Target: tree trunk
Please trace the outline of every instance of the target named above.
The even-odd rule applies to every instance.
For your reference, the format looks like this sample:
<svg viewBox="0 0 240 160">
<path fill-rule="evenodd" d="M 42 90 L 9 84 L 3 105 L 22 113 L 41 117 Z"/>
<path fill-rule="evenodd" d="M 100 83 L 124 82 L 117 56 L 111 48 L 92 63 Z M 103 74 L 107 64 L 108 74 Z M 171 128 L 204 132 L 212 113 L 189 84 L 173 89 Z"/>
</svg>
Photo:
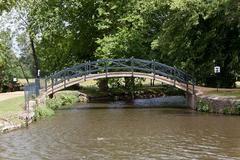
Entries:
<svg viewBox="0 0 240 160">
<path fill-rule="evenodd" d="M 127 77 L 123 78 L 125 79 L 125 89 L 127 90 L 128 94 L 130 94 L 132 99 L 134 99 L 134 92 L 135 82 L 135 78 L 133 77 Z"/>
<path fill-rule="evenodd" d="M 38 75 L 39 66 L 39 62 L 36 52 L 35 48 L 34 41 L 31 35 L 29 35 L 30 39 L 31 47 L 34 61 L 35 65 L 35 77 L 38 78 L 39 78 Z"/>
<path fill-rule="evenodd" d="M 28 85 L 29 85 L 29 80 L 26 74 L 25 73 L 25 72 L 21 63 L 20 61 L 19 64 L 19 65 L 23 74 L 23 75 L 26 80 Z"/>
<path fill-rule="evenodd" d="M 103 92 L 107 92 L 109 88 L 108 87 L 108 78 L 102 78 L 104 79 L 100 79 L 99 78 L 98 83 L 99 90 Z"/>
</svg>

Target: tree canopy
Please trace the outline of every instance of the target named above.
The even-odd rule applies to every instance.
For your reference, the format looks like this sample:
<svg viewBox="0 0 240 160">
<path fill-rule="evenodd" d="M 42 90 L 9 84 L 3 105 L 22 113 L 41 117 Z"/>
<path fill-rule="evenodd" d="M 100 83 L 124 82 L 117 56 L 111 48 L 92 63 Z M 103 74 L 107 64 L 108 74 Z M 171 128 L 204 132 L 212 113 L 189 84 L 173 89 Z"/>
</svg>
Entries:
<svg viewBox="0 0 240 160">
<path fill-rule="evenodd" d="M 102 58 L 114 58 L 133 57 L 147 59 L 155 59 L 160 62 L 182 69 L 195 76 L 198 83 L 210 85 L 216 80 L 213 71 L 214 64 L 222 67 L 221 79 L 223 86 L 232 86 L 240 71 L 239 55 L 240 41 L 240 2 L 233 0 L 137 0 L 110 1 L 98 0 L 74 0 L 70 1 L 64 0 L 21 0 L 8 4 L 14 9 L 24 18 L 27 35 L 26 39 L 32 39 L 36 50 L 36 54 L 40 62 L 40 67 L 44 74 L 49 74 L 57 70 L 88 60 L 92 60 Z M 29 40 L 25 43 L 31 43 Z"/>
</svg>

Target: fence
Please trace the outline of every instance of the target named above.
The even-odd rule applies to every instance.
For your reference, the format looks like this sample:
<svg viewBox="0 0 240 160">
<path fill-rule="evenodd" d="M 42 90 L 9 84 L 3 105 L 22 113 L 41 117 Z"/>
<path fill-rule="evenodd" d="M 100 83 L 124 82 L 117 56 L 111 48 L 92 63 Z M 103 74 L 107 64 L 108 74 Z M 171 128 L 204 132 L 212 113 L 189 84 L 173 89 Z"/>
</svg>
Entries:
<svg viewBox="0 0 240 160">
<path fill-rule="evenodd" d="M 43 80 L 41 79 L 35 79 L 35 82 L 33 83 L 28 84 L 24 86 L 24 90 L 25 102 L 25 110 L 29 110 L 29 103 L 30 101 L 35 99 L 38 95 L 39 96 L 41 89 L 42 87 L 43 89 L 43 82 L 42 84 Z"/>
</svg>

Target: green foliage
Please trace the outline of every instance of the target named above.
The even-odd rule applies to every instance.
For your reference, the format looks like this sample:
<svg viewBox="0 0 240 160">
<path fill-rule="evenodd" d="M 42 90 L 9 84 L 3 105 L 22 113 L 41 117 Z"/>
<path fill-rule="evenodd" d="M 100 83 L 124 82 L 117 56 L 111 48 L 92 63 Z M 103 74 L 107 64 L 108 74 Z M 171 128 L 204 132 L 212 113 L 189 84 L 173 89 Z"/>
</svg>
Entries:
<svg viewBox="0 0 240 160">
<path fill-rule="evenodd" d="M 132 0 L 127 3 L 125 7 L 127 11 L 122 11 L 121 7 L 111 7 L 102 9 L 100 19 L 100 24 L 107 24 L 107 27 L 99 27 L 102 28 L 107 28 L 108 33 L 104 37 L 97 40 L 99 46 L 97 50 L 96 57 L 103 58 L 128 57 L 132 56 L 150 59 L 154 58 L 164 63 L 181 68 L 196 76 L 199 83 L 208 83 L 208 79 L 209 75 L 213 75 L 212 69 L 215 64 L 222 66 L 221 84 L 224 86 L 232 86 L 236 72 L 239 72 L 239 55 L 237 50 L 239 41 L 239 22 L 237 16 L 240 15 L 238 2 L 227 0 L 215 0 L 211 1 L 195 0 L 189 0 L 157 1 L 153 0 L 149 1 L 136 1 Z M 112 4 L 108 6 L 117 6 Z"/>
<path fill-rule="evenodd" d="M 42 118 L 52 116 L 55 114 L 54 110 L 51 109 L 51 108 L 44 106 L 38 106 L 35 110 L 35 117 L 38 118 Z"/>
<path fill-rule="evenodd" d="M 174 95 L 185 95 L 186 94 L 185 91 L 179 89 L 175 87 L 167 85 L 165 85 L 161 87 L 161 89 L 163 92 L 164 93 L 169 96 Z"/>
<path fill-rule="evenodd" d="M 48 99 L 46 103 L 47 107 L 51 108 L 53 110 L 59 109 L 62 105 L 61 99 L 58 99 L 54 98 L 52 99 Z"/>
<path fill-rule="evenodd" d="M 1 0 L 0 3 L 0 14 L 4 11 L 9 11 L 10 10 L 13 5 L 14 7 L 14 5 L 16 2 L 16 0 Z"/>
<path fill-rule="evenodd" d="M 206 102 L 202 100 L 198 100 L 197 103 L 197 110 L 201 112 L 209 112 L 210 110 L 209 104 Z"/>
<path fill-rule="evenodd" d="M 240 114 L 240 104 L 239 102 L 236 106 L 236 110 L 235 108 L 236 114 Z"/>
<path fill-rule="evenodd" d="M 239 2 L 235 0 L 213 0 L 209 1 L 203 0 L 139 0 L 117 1 L 89 0 L 75 0 L 71 1 L 63 0 L 57 0 L 51 1 L 47 0 L 39 1 L 25 0 L 20 0 L 15 7 L 19 13 L 23 14 L 27 22 L 27 31 L 34 39 L 36 46 L 37 54 L 41 61 L 42 73 L 48 74 L 65 67 L 80 63 L 86 60 L 92 60 L 100 58 L 121 58 L 134 56 L 138 58 L 153 59 L 184 70 L 193 75 L 197 78 L 198 83 L 210 85 L 215 84 L 216 79 L 211 79 L 208 77 L 214 77 L 213 66 L 217 65 L 221 66 L 221 84 L 226 87 L 232 86 L 237 75 L 239 75 L 240 62 L 239 49 L 240 38 L 239 19 L 240 15 L 239 6 Z"/>
<path fill-rule="evenodd" d="M 8 83 L 12 82 L 13 78 L 24 78 L 23 70 L 26 74 L 28 75 L 26 76 L 30 76 L 28 69 L 25 68 L 24 64 L 22 64 L 21 63 L 14 53 L 12 52 L 11 47 L 11 43 L 10 33 L 8 32 L 0 32 L 0 38 L 1 36 L 0 43 L 0 92 L 2 91 L 2 87 L 8 85 Z M 22 66 L 23 68 L 22 70 L 21 68 Z M 21 67 L 20 66 L 21 64 Z"/>
<path fill-rule="evenodd" d="M 35 115 L 37 119 L 38 118 L 46 117 L 54 115 L 54 110 L 61 109 L 64 105 L 65 107 L 69 105 L 70 105 L 79 101 L 78 96 L 73 92 L 60 92 L 58 95 L 51 99 L 48 99 L 46 103 L 46 106 L 38 106 L 35 111 Z"/>
<path fill-rule="evenodd" d="M 67 92 L 69 93 L 63 92 L 61 92 L 59 93 L 51 99 L 48 99 L 46 103 L 47 103 L 47 107 L 48 107 L 54 110 L 62 108 L 64 105 L 65 107 L 75 103 L 79 101 L 78 95 L 77 95 L 73 93 Z"/>
<path fill-rule="evenodd" d="M 231 113 L 229 107 L 224 107 L 223 112 L 223 114 L 227 114 L 226 115 Z"/>
<path fill-rule="evenodd" d="M 230 115 L 240 115 L 240 103 L 236 103 L 238 104 L 234 104 L 236 105 L 232 107 L 227 106 L 229 107 L 224 107 L 223 112 L 223 114 Z"/>
</svg>

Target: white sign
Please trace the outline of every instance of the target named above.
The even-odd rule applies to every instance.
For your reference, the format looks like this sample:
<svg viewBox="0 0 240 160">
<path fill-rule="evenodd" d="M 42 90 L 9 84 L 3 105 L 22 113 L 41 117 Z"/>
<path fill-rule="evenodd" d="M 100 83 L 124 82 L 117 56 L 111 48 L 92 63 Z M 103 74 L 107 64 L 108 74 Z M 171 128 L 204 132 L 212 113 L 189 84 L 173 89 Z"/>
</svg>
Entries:
<svg viewBox="0 0 240 160">
<path fill-rule="evenodd" d="M 40 77 L 40 70 L 38 70 L 37 76 Z"/>
<path fill-rule="evenodd" d="M 17 82 L 17 78 L 13 78 L 13 82 Z"/>
<path fill-rule="evenodd" d="M 214 69 L 215 74 L 216 73 L 220 73 L 221 69 L 220 71 L 220 66 L 215 66 Z"/>
</svg>

